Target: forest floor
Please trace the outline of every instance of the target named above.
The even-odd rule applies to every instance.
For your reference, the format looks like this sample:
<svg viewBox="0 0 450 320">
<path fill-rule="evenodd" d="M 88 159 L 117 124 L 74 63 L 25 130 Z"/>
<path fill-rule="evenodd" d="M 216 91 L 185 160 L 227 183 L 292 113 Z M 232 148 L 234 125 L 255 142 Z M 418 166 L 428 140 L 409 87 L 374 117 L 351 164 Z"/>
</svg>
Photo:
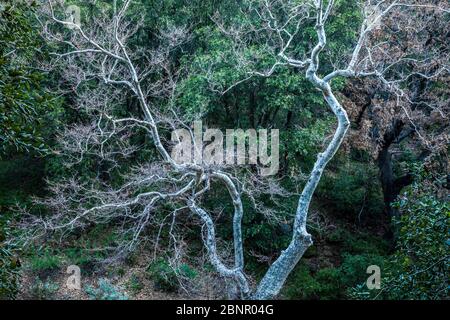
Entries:
<svg viewBox="0 0 450 320">
<path fill-rule="evenodd" d="M 173 300 L 196 299 L 218 299 L 217 292 L 210 283 L 216 283 L 217 279 L 202 279 L 201 284 L 196 280 L 198 287 L 195 293 L 191 292 L 188 293 L 181 288 L 174 290 L 163 290 L 148 274 L 149 261 L 154 257 L 145 250 L 141 250 L 135 257 L 132 263 L 123 263 L 112 266 L 99 266 L 87 264 L 81 267 L 81 290 L 69 289 L 66 284 L 70 274 L 65 273 L 69 263 L 63 262 L 50 269 L 34 270 L 29 261 L 24 261 L 22 271 L 19 299 L 86 300 L 93 299 L 85 289 L 90 288 L 98 288 L 98 281 L 103 278 L 109 281 L 117 291 L 127 296 L 131 300 Z M 366 247 L 368 239 L 360 238 L 359 233 L 362 227 L 350 221 L 343 221 L 339 219 L 328 219 L 326 226 L 321 232 L 315 234 L 314 245 L 307 251 L 296 269 L 300 275 L 302 268 L 306 268 L 311 276 L 323 269 L 334 269 L 345 263 L 344 250 L 357 254 L 370 251 L 370 247 Z M 324 284 L 316 283 L 309 275 L 297 276 L 293 272 L 293 280 L 287 282 L 286 289 L 278 298 L 283 299 L 293 298 L 289 290 L 297 292 L 300 282 L 307 282 L 302 290 L 308 290 L 308 286 L 314 286 L 319 285 L 326 286 L 326 280 Z M 371 224 L 364 227 L 366 233 L 379 239 L 383 237 L 383 226 Z M 310 294 L 312 299 L 320 298 L 315 292 Z M 53 290 L 44 286 L 51 284 Z M 360 272 L 365 277 L 365 270 L 361 270 Z"/>
<path fill-rule="evenodd" d="M 66 273 L 65 266 L 54 270 L 39 272 L 33 271 L 28 268 L 23 268 L 21 277 L 20 290 L 19 294 L 17 298 L 21 300 L 38 299 L 67 300 L 87 300 L 92 299 L 86 291 L 86 288 L 94 288 L 98 287 L 98 278 L 107 278 L 113 286 L 117 288 L 131 300 L 163 300 L 186 299 L 189 297 L 177 292 L 167 292 L 157 289 L 155 282 L 144 276 L 146 271 L 146 264 L 145 259 L 141 259 L 136 265 L 124 267 L 121 271 L 121 275 L 115 274 L 113 276 L 109 275 L 103 270 L 99 270 L 91 272 L 85 272 L 81 277 L 81 289 L 70 289 L 67 285 L 68 278 L 71 274 Z M 38 278 L 44 283 L 53 285 L 55 289 L 53 290 L 42 289 L 40 290 L 36 288 L 36 283 Z M 138 277 L 139 284 L 138 288 L 130 286 L 134 277 Z"/>
<path fill-rule="evenodd" d="M 327 203 L 318 199 L 309 214 L 308 229 L 313 235 L 314 245 L 309 248 L 288 280 L 279 299 L 336 299 L 345 298 L 345 290 L 367 279 L 366 269 L 368 265 L 375 264 L 375 258 L 384 256 L 390 252 L 386 239 L 386 232 L 389 228 L 389 220 L 382 214 L 371 216 L 364 211 L 357 215 L 342 211 L 333 212 Z M 98 289 L 99 279 L 105 278 L 121 293 L 134 300 L 213 299 L 219 298 L 221 282 L 214 273 L 204 274 L 197 270 L 197 276 L 193 281 L 195 292 L 187 292 L 179 287 L 173 291 L 162 288 L 148 272 L 149 265 L 153 258 L 149 250 L 142 250 L 136 254 L 132 263 L 123 263 L 116 265 L 97 266 L 88 255 L 67 257 L 70 243 L 62 245 L 46 243 L 46 250 L 31 250 L 27 256 L 21 257 L 21 274 L 19 299 L 43 299 L 84 300 L 93 298 L 85 290 L 90 287 Z M 12 206 L 15 201 L 27 199 L 32 189 L 26 181 L 30 180 L 28 174 L 15 180 L 18 185 L 6 187 L 17 167 L 27 167 L 31 171 L 36 171 L 32 165 L 26 166 L 14 161 L 14 168 L 0 167 L 0 203 L 0 207 Z M 92 248 L 87 244 L 98 243 L 102 246 L 108 246 L 108 230 L 98 229 L 72 244 L 79 248 Z M 69 289 L 66 284 L 69 276 L 66 272 L 67 267 L 73 263 L 81 266 L 81 290 Z M 259 277 L 269 267 L 269 261 L 256 263 L 257 257 L 253 257 L 253 263 L 247 263 L 247 273 Z M 330 277 L 334 282 L 334 287 L 330 287 Z M 1 170 L 13 173 L 2 174 Z M 275 256 L 269 256 L 271 262 Z M 253 243 L 246 243 L 251 247 Z M 200 242 L 196 245 L 201 248 Z"/>
</svg>

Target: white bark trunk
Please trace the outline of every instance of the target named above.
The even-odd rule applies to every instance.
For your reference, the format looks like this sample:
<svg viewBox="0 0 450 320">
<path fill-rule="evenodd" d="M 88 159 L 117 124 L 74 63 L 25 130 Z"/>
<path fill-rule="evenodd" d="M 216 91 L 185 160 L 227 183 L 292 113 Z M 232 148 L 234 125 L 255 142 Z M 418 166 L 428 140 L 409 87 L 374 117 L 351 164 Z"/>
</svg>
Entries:
<svg viewBox="0 0 450 320">
<path fill-rule="evenodd" d="M 303 190 L 299 200 L 295 218 L 293 236 L 288 248 L 281 253 L 277 260 L 273 263 L 264 277 L 261 281 L 254 296 L 254 299 L 268 299 L 272 298 L 278 294 L 285 282 L 288 276 L 309 246 L 313 243 L 310 235 L 306 229 L 306 220 L 312 196 L 320 180 L 325 167 L 335 154 L 339 148 L 344 138 L 350 123 L 346 113 L 332 93 L 328 85 L 325 86 L 324 97 L 328 104 L 335 114 L 338 120 L 338 127 L 331 142 L 323 153 L 319 154 L 309 179 Z"/>
<path fill-rule="evenodd" d="M 224 277 L 233 279 L 235 282 L 243 298 L 245 298 L 250 291 L 247 280 L 240 266 L 232 269 L 224 265 L 217 254 L 216 238 L 215 233 L 215 228 L 214 223 L 209 214 L 208 214 L 201 208 L 196 205 L 193 201 L 189 200 L 188 205 L 191 211 L 195 213 L 201 219 L 204 224 L 205 231 L 205 235 L 203 240 L 204 244 L 208 251 L 209 259 L 211 263 L 219 274 Z M 237 292 L 233 285 L 230 289 L 229 296 L 233 297 Z"/>
<path fill-rule="evenodd" d="M 286 250 L 283 250 L 278 258 L 271 266 L 261 281 L 253 297 L 255 299 L 269 299 L 274 297 L 279 293 L 287 278 L 307 249 L 313 243 L 310 235 L 306 229 L 307 216 L 312 196 L 321 178 L 323 172 L 327 164 L 333 157 L 339 148 L 344 138 L 350 124 L 346 111 L 339 103 L 334 95 L 328 82 L 318 77 L 316 73 L 319 67 L 319 55 L 326 44 L 326 36 L 323 23 L 322 8 L 318 8 L 318 12 L 316 30 L 319 41 L 312 51 L 309 66 L 306 72 L 306 78 L 318 89 L 322 92 L 325 100 L 337 118 L 338 122 L 338 126 L 331 141 L 323 153 L 319 154 L 312 171 L 299 199 L 294 224 L 292 240 Z"/>
</svg>

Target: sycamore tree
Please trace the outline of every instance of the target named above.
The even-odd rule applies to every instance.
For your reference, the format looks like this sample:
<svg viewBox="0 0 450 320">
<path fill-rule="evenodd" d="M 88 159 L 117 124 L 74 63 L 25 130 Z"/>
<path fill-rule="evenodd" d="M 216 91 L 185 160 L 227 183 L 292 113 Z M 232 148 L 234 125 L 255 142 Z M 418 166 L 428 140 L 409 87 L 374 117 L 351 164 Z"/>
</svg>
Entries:
<svg viewBox="0 0 450 320">
<path fill-rule="evenodd" d="M 397 104 L 407 103 L 408 95 L 401 85 L 415 72 L 430 78 L 447 71 L 447 65 L 427 69 L 428 62 L 433 59 L 420 51 L 421 36 L 411 38 L 414 43 L 404 43 L 411 50 L 397 51 L 400 39 L 392 36 L 400 30 L 417 34 L 430 20 L 419 18 L 416 13 L 425 11 L 441 19 L 448 19 L 449 10 L 440 1 L 363 1 L 354 3 L 360 18 L 351 43 L 334 43 L 333 50 L 328 50 L 329 21 L 340 18 L 343 1 L 305 0 L 245 1 L 239 4 L 239 14 L 232 15 L 219 11 L 211 17 L 224 37 L 233 41 L 232 60 L 240 79 L 231 79 L 229 84 L 215 82 L 213 65 L 206 78 L 215 93 L 222 94 L 254 77 L 276 77 L 278 68 L 292 68 L 313 87 L 335 117 L 337 123 L 329 128 L 332 133 L 323 151 L 318 154 L 312 170 L 301 189 L 297 206 L 292 214 L 292 239 L 270 266 L 260 282 L 256 283 L 245 271 L 242 220 L 244 215 L 243 196 L 251 198 L 262 214 L 272 214 L 257 204 L 257 196 L 267 194 L 270 198 L 286 194 L 273 178 L 261 176 L 261 171 L 251 166 L 241 168 L 216 162 L 181 162 L 172 155 L 170 137 L 177 129 L 184 128 L 194 136 L 191 126 L 192 114 L 186 112 L 179 98 L 178 83 L 185 75 L 174 56 L 182 55 L 190 40 L 189 28 L 169 24 L 152 31 L 156 36 L 152 46 L 140 46 L 143 24 L 141 3 L 129 0 L 70 3 L 50 0 L 43 3 L 39 17 L 43 34 L 54 51 L 51 67 L 64 71 L 64 82 L 70 82 L 77 96 L 74 107 L 83 115 L 79 122 L 68 127 L 60 135 L 60 147 L 67 167 L 74 166 L 87 159 L 96 164 L 97 172 L 88 177 L 75 176 L 49 183 L 54 196 L 36 201 L 48 209 L 41 215 L 23 213 L 23 225 L 27 241 L 50 235 L 60 240 L 76 231 L 83 231 L 93 225 L 106 224 L 116 226 L 117 238 L 110 259 L 123 256 L 136 250 L 145 237 L 145 231 L 163 222 L 157 218 L 161 210 L 169 210 L 170 226 L 171 248 L 164 248 L 177 256 L 182 255 L 185 245 L 182 234 L 185 221 L 195 221 L 200 225 L 202 238 L 210 264 L 228 284 L 224 290 L 230 298 L 270 299 L 277 296 L 289 275 L 313 241 L 307 227 L 308 212 L 312 198 L 327 165 L 341 146 L 350 125 L 346 110 L 332 86 L 347 78 L 376 79 L 397 97 Z M 216 210 L 207 208 L 208 193 L 225 189 L 232 207 L 232 255 L 219 249 L 222 245 L 217 236 Z M 395 24 L 396 30 L 392 30 L 389 21 L 405 21 L 397 16 L 409 16 L 415 23 Z M 193 154 L 203 150 L 203 141 L 193 140 Z M 135 166 L 123 165 L 123 159 L 135 159 Z M 135 139 L 136 132 L 145 133 L 147 138 L 143 140 Z M 131 98 L 134 108 L 125 108 Z M 230 63 L 228 55 L 223 55 L 224 63 Z M 135 157 L 143 151 L 146 157 Z M 110 175 L 119 177 L 112 182 Z M 302 41 L 303 47 L 294 46 Z"/>
</svg>

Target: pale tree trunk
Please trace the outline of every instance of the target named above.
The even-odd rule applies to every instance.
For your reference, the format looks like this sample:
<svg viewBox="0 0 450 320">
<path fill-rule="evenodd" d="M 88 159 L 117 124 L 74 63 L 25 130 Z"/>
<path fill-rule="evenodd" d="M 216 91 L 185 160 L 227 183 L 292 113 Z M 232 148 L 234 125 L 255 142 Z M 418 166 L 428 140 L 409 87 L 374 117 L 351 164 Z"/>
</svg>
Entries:
<svg viewBox="0 0 450 320">
<path fill-rule="evenodd" d="M 333 157 L 339 148 L 349 127 L 350 123 L 346 112 L 332 92 L 329 82 L 322 79 L 317 76 L 317 71 L 319 67 L 319 55 L 326 44 L 326 36 L 324 26 L 324 22 L 331 8 L 332 2 L 330 4 L 324 16 L 322 13 L 321 1 L 319 4 L 316 26 L 316 30 L 318 38 L 318 42 L 312 51 L 308 67 L 306 71 L 306 78 L 318 89 L 322 92 L 325 100 L 332 111 L 335 115 L 338 121 L 338 125 L 333 137 L 324 152 L 319 154 L 315 163 L 312 171 L 299 199 L 295 217 L 292 240 L 286 250 L 283 250 L 278 258 L 271 266 L 259 284 L 253 298 L 256 299 L 269 299 L 275 297 L 280 291 L 289 275 L 305 252 L 312 243 L 311 235 L 306 231 L 306 221 L 309 208 L 312 197 L 327 164 Z"/>
<path fill-rule="evenodd" d="M 326 84 L 323 91 L 325 99 L 336 116 L 338 120 L 338 127 L 331 142 L 323 153 L 319 154 L 309 179 L 299 199 L 296 215 L 292 240 L 286 250 L 282 251 L 279 257 L 271 266 L 260 283 L 254 296 L 254 299 L 270 299 L 277 295 L 283 286 L 288 276 L 308 248 L 313 243 L 310 235 L 306 229 L 306 220 L 308 211 L 312 196 L 320 180 L 325 167 L 335 154 L 339 148 L 344 138 L 350 123 L 347 116 L 346 112 L 339 103 L 332 93 L 328 84 Z"/>
</svg>

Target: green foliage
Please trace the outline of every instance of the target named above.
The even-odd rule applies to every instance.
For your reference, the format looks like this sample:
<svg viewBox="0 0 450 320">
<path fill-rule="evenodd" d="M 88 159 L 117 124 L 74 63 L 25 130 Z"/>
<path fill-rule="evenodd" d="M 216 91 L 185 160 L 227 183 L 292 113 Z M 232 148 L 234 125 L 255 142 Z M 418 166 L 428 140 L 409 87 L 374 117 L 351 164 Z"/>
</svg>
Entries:
<svg viewBox="0 0 450 320">
<path fill-rule="evenodd" d="M 89 265 L 93 262 L 95 258 L 92 253 L 88 251 L 81 248 L 69 248 L 64 250 L 64 254 L 65 260 L 67 260 L 70 264 L 71 265 L 76 265 L 80 267 L 84 267 Z"/>
<path fill-rule="evenodd" d="M 366 281 L 369 276 L 366 272 L 367 268 L 372 265 L 378 265 L 382 270 L 385 263 L 385 258 L 379 255 L 371 253 L 367 253 L 365 254 L 354 255 L 346 254 L 344 255 L 344 259 L 342 263 L 339 268 L 340 274 L 340 278 L 343 284 L 343 288 L 347 289 L 354 286 L 359 283 Z"/>
<path fill-rule="evenodd" d="M 29 198 L 30 194 L 43 194 L 44 185 L 43 176 L 45 174 L 42 161 L 38 159 L 34 159 L 28 156 L 23 156 L 17 155 L 8 159 L 0 160 L 0 209 L 3 213 L 10 212 L 10 208 L 19 203 L 23 205 L 29 203 Z"/>
<path fill-rule="evenodd" d="M 394 225 L 397 232 L 396 251 L 389 258 L 382 272 L 381 291 L 377 292 L 369 291 L 361 285 L 353 287 L 352 297 L 370 299 L 378 298 L 385 299 L 444 299 L 448 298 L 449 247 L 450 207 L 448 202 L 436 196 L 436 184 L 440 184 L 433 178 L 422 173 L 416 176 L 415 182 L 400 198 L 396 205 L 402 214 L 394 220 Z"/>
<path fill-rule="evenodd" d="M 335 268 L 325 268 L 318 271 L 317 273 L 313 274 L 307 266 L 301 263 L 289 278 L 286 289 L 281 292 L 289 299 L 322 299 L 320 300 L 336 299 L 342 296 L 342 286 L 345 285 L 342 280 L 340 270 Z"/>
<path fill-rule="evenodd" d="M 448 290 L 449 254 L 450 206 L 449 202 L 437 197 L 429 186 L 417 182 L 412 187 L 410 191 L 403 196 L 397 204 L 402 214 L 400 218 L 395 220 L 395 224 L 398 231 L 397 251 L 392 258 L 392 265 L 399 269 L 392 270 L 392 277 L 396 280 L 386 289 L 393 298 L 410 299 L 441 299 L 447 297 Z"/>
<path fill-rule="evenodd" d="M 287 284 L 288 284 L 282 292 L 283 295 L 290 299 L 306 299 L 316 297 L 316 293 L 319 289 L 320 285 L 314 278 L 311 274 L 308 267 L 301 262 L 295 269 L 293 273 L 288 277 Z"/>
<path fill-rule="evenodd" d="M 0 299 L 13 298 L 17 292 L 17 286 L 19 275 L 19 261 L 15 255 L 15 248 L 4 243 L 5 239 L 13 236 L 7 226 L 7 219 L 12 217 L 12 207 L 19 203 L 23 205 L 29 203 L 30 194 L 43 194 L 43 186 L 44 166 L 42 160 L 34 158 L 35 154 L 46 154 L 50 140 L 49 135 L 53 134 L 59 120 L 60 111 L 58 108 L 61 102 L 46 90 L 47 80 L 44 74 L 33 67 L 35 61 L 42 59 L 45 53 L 37 31 L 34 27 L 35 2 L 19 1 L 2 1 L 0 15 L 0 193 Z M 42 264 L 37 262 L 38 269 L 47 268 L 51 264 L 47 261 Z M 46 291 L 46 285 L 37 285 L 36 291 Z M 14 153 L 27 151 L 30 153 L 23 155 Z"/>
<path fill-rule="evenodd" d="M 16 150 L 26 151 L 35 150 L 43 153 L 47 152 L 47 141 L 43 138 L 58 117 L 56 110 L 57 102 L 52 95 L 45 90 L 45 78 L 43 74 L 32 67 L 32 61 L 40 56 L 41 52 L 36 49 L 40 47 L 39 38 L 36 30 L 33 26 L 32 20 L 35 3 L 30 4 L 25 1 L 14 1 L 3 4 L 0 14 L 0 149 L 0 157 L 12 147 Z"/>
<path fill-rule="evenodd" d="M 51 249 L 47 248 L 43 250 L 36 250 L 37 254 L 31 256 L 29 262 L 31 270 L 38 272 L 45 271 L 49 271 L 57 269 L 61 267 L 61 259 L 57 254 L 56 256 Z"/>
<path fill-rule="evenodd" d="M 189 265 L 185 263 L 183 263 L 178 269 L 178 274 L 188 279 L 193 280 L 197 277 L 198 273 L 197 272 L 194 268 Z"/>
<path fill-rule="evenodd" d="M 318 298 L 322 300 L 337 299 L 342 297 L 343 295 L 342 293 L 343 289 L 347 284 L 342 278 L 342 272 L 340 268 L 323 268 L 318 271 L 315 275 L 315 279 L 319 285 L 315 294 Z"/>
<path fill-rule="evenodd" d="M 56 283 L 53 282 L 48 279 L 44 282 L 38 277 L 36 277 L 34 282 L 33 283 L 30 288 L 30 293 L 32 298 L 38 300 L 52 300 L 59 287 Z"/>
<path fill-rule="evenodd" d="M 247 211 L 249 215 L 244 216 L 243 229 L 243 241 L 247 244 L 249 249 L 256 249 L 263 254 L 270 254 L 271 252 L 275 252 L 285 247 L 289 242 L 290 234 L 289 230 L 283 230 L 276 224 L 270 223 L 263 217 L 249 210 Z"/>
<path fill-rule="evenodd" d="M 287 150 L 287 159 L 290 164 L 290 169 L 297 173 L 298 172 L 310 172 L 318 154 L 322 149 L 323 140 L 330 131 L 330 127 L 333 127 L 334 119 L 330 118 L 320 119 L 316 121 L 312 120 L 313 115 L 306 110 L 302 110 L 301 115 L 305 118 L 302 120 L 309 124 L 302 128 L 282 132 L 281 136 L 285 143 L 282 147 L 280 153 L 282 154 Z"/>
<path fill-rule="evenodd" d="M 146 271 L 147 277 L 153 281 L 155 285 L 156 289 L 169 292 L 173 292 L 179 289 L 180 282 L 179 281 L 179 277 L 187 280 L 193 280 L 197 277 L 198 273 L 193 267 L 186 263 L 181 264 L 180 266 L 174 269 L 170 264 L 168 260 L 162 257 L 161 257 L 151 262 Z"/>
<path fill-rule="evenodd" d="M 134 274 L 133 274 L 129 280 L 127 284 L 127 288 L 132 292 L 136 294 L 137 293 L 141 291 L 144 287 L 144 286 L 138 275 Z"/>
<path fill-rule="evenodd" d="M 370 265 L 379 265 L 382 271 L 385 268 L 389 244 L 384 240 L 367 233 L 361 232 L 350 232 L 347 228 L 339 227 L 326 235 L 325 240 L 328 249 L 336 251 L 336 256 L 333 260 L 334 267 L 328 267 L 317 270 L 315 266 L 309 262 L 314 261 L 318 258 L 321 262 L 324 258 L 320 250 L 308 254 L 309 248 L 300 263 L 294 270 L 288 279 L 283 294 L 290 299 L 319 299 L 323 300 L 334 299 L 346 299 L 354 296 L 351 289 L 360 284 L 363 283 L 366 289 L 365 282 L 369 275 L 365 272 Z"/>
<path fill-rule="evenodd" d="M 301 263 L 294 271 L 287 281 L 286 287 L 283 291 L 283 294 L 290 299 L 319 299 L 323 300 L 334 299 L 344 299 L 348 297 L 347 290 L 366 280 L 369 275 L 366 272 L 368 266 L 373 265 L 377 265 L 381 267 L 384 265 L 385 258 L 376 254 L 366 254 L 356 255 L 344 254 L 342 263 L 339 267 L 331 268 L 323 268 L 314 273 L 309 269 L 305 263 Z"/>
<path fill-rule="evenodd" d="M 18 289 L 19 269 L 19 261 L 15 254 L 15 246 L 6 243 L 6 240 L 9 240 L 12 233 L 9 224 L 9 220 L 5 219 L 4 217 L 0 216 L 0 300 L 7 299 L 13 299 L 17 293 Z"/>
<path fill-rule="evenodd" d="M 326 235 L 326 241 L 331 244 L 335 244 L 339 246 L 343 254 L 378 254 L 383 255 L 388 251 L 389 247 L 389 243 L 385 240 L 373 235 L 366 233 L 362 232 L 354 233 L 344 228 L 337 228 Z"/>
<path fill-rule="evenodd" d="M 176 291 L 179 288 L 179 284 L 175 270 L 172 268 L 167 260 L 163 258 L 158 258 L 150 264 L 146 271 L 148 277 L 153 280 L 157 289 L 170 292 Z"/>
<path fill-rule="evenodd" d="M 351 160 L 347 160 L 343 163 L 336 158 L 330 169 L 326 171 L 318 187 L 317 194 L 320 198 L 332 207 L 334 212 L 344 215 L 361 218 L 362 212 L 366 215 L 377 215 L 382 212 L 384 204 L 378 177 L 378 171 L 370 162 Z"/>
<path fill-rule="evenodd" d="M 85 289 L 86 292 L 89 296 L 91 300 L 128 300 L 128 296 L 124 293 L 121 292 L 119 288 L 115 286 L 107 279 L 101 278 L 98 282 L 98 287 L 96 288 L 89 286 Z"/>
<path fill-rule="evenodd" d="M 96 261 L 101 260 L 107 254 L 106 250 L 92 250 L 98 248 L 105 248 L 113 245 L 117 239 L 117 235 L 112 227 L 99 224 L 94 226 L 81 235 L 72 239 L 73 242 L 67 245 L 67 248 L 63 249 L 60 254 L 67 263 L 71 264 L 75 264 L 79 266 L 84 266 L 84 269 L 88 269 L 94 266 Z"/>
</svg>

